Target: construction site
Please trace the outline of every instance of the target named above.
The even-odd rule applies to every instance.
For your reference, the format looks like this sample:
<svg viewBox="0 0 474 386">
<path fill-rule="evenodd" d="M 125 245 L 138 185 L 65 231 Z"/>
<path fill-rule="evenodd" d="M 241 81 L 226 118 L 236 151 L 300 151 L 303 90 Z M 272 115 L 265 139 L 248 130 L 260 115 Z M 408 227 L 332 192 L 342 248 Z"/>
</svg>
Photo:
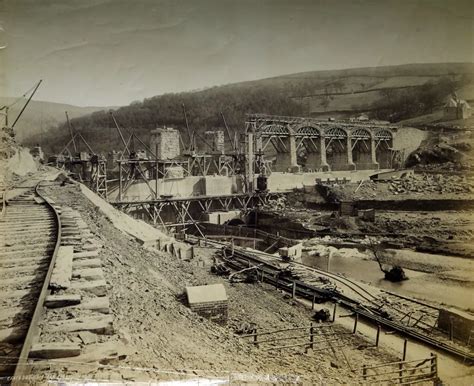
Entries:
<svg viewBox="0 0 474 386">
<path fill-rule="evenodd" d="M 152 130 L 148 142 L 121 126 L 111 110 L 110 114 L 122 146 L 100 155 L 67 118 L 70 138 L 58 154 L 44 155 L 40 147 L 29 150 L 16 143 L 14 127 L 40 83 L 12 125 L 6 118 L 2 134 L 2 194 L 0 270 L 2 293 L 0 297 L 0 374 L 3 383 L 36 384 L 55 382 L 177 382 L 199 384 L 295 383 L 300 384 L 472 384 L 474 322 L 472 245 L 473 175 L 431 167 L 407 167 L 411 158 L 418 154 L 429 132 L 379 121 L 248 114 L 241 130 L 230 130 L 222 113 L 222 129 L 200 133 L 190 128 L 186 108 L 182 105 L 185 131 L 163 126 Z M 455 141 L 460 133 L 444 133 Z M 462 136 L 469 139 L 472 131 L 466 130 Z"/>
<path fill-rule="evenodd" d="M 474 121 L 473 0 L 321 0 L 0 0 L 0 385 L 14 386 L 145 385 L 149 386 L 274 385 L 402 385 L 469 386 L 474 385 Z"/>
</svg>

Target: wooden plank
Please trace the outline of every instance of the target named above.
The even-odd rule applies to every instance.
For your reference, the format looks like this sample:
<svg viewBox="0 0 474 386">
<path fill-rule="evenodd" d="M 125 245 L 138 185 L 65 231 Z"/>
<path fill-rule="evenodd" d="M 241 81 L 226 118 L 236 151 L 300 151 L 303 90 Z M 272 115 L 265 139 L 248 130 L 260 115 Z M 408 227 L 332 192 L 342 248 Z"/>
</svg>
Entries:
<svg viewBox="0 0 474 386">
<path fill-rule="evenodd" d="M 46 297 L 45 302 L 45 306 L 48 308 L 56 308 L 63 307 L 80 304 L 81 302 L 81 297 L 80 295 L 70 294 L 66 294 L 64 295 L 50 295 Z"/>
<path fill-rule="evenodd" d="M 90 268 L 101 267 L 101 259 L 97 258 L 87 258 L 85 259 L 77 260 L 73 262 L 73 269 Z"/>
<path fill-rule="evenodd" d="M 97 257 L 99 253 L 97 250 L 95 251 L 90 251 L 78 252 L 74 252 L 73 257 L 75 259 L 87 258 L 92 257 Z"/>
<path fill-rule="evenodd" d="M 113 317 L 109 315 L 105 315 L 107 316 L 95 317 L 76 318 L 74 319 L 57 321 L 49 323 L 50 331 L 66 332 L 85 331 L 89 331 L 94 332 L 98 334 L 111 335 L 114 333 L 113 324 Z"/>
<path fill-rule="evenodd" d="M 65 289 L 69 288 L 71 284 L 72 272 L 73 250 L 73 246 L 60 246 L 58 252 L 55 264 L 52 275 L 50 280 L 49 287 L 53 289 Z"/>
<path fill-rule="evenodd" d="M 74 270 L 73 277 L 76 278 L 84 279 L 89 280 L 104 280 L 104 277 L 102 268 L 86 268 L 82 269 L 78 269 Z"/>
<path fill-rule="evenodd" d="M 109 314 L 110 312 L 110 304 L 109 299 L 106 295 L 105 297 L 97 297 L 85 299 L 82 300 L 81 304 L 76 307 L 79 307 L 77 308 L 90 310 L 105 314 Z"/>
<path fill-rule="evenodd" d="M 30 351 L 30 357 L 33 358 L 50 359 L 65 358 L 79 356 L 81 353 L 81 349 L 79 345 L 71 343 L 57 342 L 53 342 L 49 343 L 38 343 L 33 345 Z"/>
<path fill-rule="evenodd" d="M 92 280 L 90 281 L 73 281 L 70 288 L 74 290 L 79 290 L 91 293 L 97 296 L 105 296 L 107 293 L 107 285 L 105 280 Z"/>
<path fill-rule="evenodd" d="M 36 196 L 33 198 L 37 205 L 38 204 L 44 204 L 45 202 L 45 200 L 44 200 L 38 196 Z"/>
</svg>

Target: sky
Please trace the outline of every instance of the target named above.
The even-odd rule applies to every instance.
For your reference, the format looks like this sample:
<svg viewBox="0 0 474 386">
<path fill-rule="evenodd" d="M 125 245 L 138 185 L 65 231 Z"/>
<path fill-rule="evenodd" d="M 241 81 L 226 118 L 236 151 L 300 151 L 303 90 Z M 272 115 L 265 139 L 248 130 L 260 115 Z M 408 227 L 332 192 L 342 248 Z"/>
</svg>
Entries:
<svg viewBox="0 0 474 386">
<path fill-rule="evenodd" d="M 118 106 L 159 94 L 192 90 L 236 82 L 299 72 L 429 62 L 474 62 L 474 2 L 470 0 L 176 0 L 169 1 L 150 0 L 0 0 L 0 52 L 0 96 L 19 96 L 40 79 L 44 80 L 34 99 L 86 106 Z"/>
</svg>

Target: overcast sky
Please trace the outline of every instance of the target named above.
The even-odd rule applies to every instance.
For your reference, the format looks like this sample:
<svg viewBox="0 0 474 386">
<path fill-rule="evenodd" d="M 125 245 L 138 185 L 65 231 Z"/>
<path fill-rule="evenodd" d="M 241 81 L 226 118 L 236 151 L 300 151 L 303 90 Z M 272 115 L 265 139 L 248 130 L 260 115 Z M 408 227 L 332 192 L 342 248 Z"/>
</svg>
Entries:
<svg viewBox="0 0 474 386">
<path fill-rule="evenodd" d="M 301 1 L 297 0 L 198 0 L 176 1 L 139 0 L 0 0 L 0 46 L 8 45 L 0 53 L 0 93 L 10 96 L 20 95 L 41 78 L 45 80 L 34 99 L 88 106 L 104 106 L 121 105 L 162 93 L 183 91 L 247 80 L 305 71 L 428 62 L 473 62 L 473 0 L 326 0 Z"/>
</svg>

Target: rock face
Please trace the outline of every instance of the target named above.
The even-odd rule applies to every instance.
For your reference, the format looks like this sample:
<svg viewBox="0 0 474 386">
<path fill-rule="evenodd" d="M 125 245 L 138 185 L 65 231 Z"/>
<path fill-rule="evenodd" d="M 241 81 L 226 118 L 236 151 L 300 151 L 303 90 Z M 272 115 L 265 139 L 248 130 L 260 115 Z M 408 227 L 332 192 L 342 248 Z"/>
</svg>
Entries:
<svg viewBox="0 0 474 386">
<path fill-rule="evenodd" d="M 16 143 L 14 134 L 12 130 L 8 128 L 2 128 L 0 131 L 0 188 L 10 185 L 14 180 L 20 176 L 24 176 L 29 173 L 36 172 L 38 168 L 38 164 L 34 157 L 30 154 L 30 150 L 27 148 L 23 148 Z"/>
<path fill-rule="evenodd" d="M 30 150 L 27 148 L 19 148 L 15 153 L 8 161 L 7 168 L 13 173 L 19 176 L 25 176 L 26 174 L 36 172 L 38 168 L 38 166 L 34 158 L 30 153 Z"/>
</svg>

